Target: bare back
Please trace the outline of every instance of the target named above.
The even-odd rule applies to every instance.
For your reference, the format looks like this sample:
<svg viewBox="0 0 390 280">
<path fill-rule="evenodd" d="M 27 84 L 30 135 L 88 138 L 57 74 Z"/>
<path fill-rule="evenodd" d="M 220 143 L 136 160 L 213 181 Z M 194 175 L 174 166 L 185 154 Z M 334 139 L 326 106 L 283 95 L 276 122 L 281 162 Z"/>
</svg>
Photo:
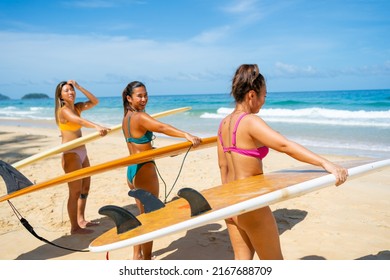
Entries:
<svg viewBox="0 0 390 280">
<path fill-rule="evenodd" d="M 262 160 L 257 158 L 252 157 L 233 152 L 224 152 L 220 141 L 218 144 L 218 149 L 220 164 L 225 165 L 226 173 L 226 182 L 244 178 L 255 175 L 262 174 L 263 172 Z M 247 115 L 240 123 L 237 129 L 236 134 L 237 147 L 243 149 L 255 149 L 263 145 L 258 141 L 256 139 L 252 138 L 250 134 L 251 124 L 257 116 L 251 115 Z M 222 140 L 225 146 L 232 146 L 234 127 L 240 115 L 238 114 L 231 114 L 222 121 L 220 129 Z"/>
</svg>

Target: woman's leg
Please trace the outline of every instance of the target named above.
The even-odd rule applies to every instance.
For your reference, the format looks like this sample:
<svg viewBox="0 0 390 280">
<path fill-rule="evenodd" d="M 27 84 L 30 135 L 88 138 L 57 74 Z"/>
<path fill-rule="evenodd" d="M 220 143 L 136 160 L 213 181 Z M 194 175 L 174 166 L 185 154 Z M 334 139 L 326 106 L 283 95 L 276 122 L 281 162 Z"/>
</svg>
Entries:
<svg viewBox="0 0 390 280">
<path fill-rule="evenodd" d="M 78 219 L 79 200 L 82 188 L 82 180 L 76 180 L 68 183 L 69 194 L 67 206 L 68 213 L 71 225 L 71 234 L 80 233 L 89 233 L 93 232 L 90 230 L 83 229 L 79 226 Z M 78 155 L 74 153 L 67 153 L 63 155 L 63 167 L 65 174 L 82 168 Z"/>
<path fill-rule="evenodd" d="M 283 259 L 277 225 L 271 209 L 267 206 L 241 215 L 237 217 L 237 223 L 241 229 L 245 230 L 246 233 L 258 256 L 262 260 L 278 260 Z"/>
<path fill-rule="evenodd" d="M 155 168 L 155 164 L 152 162 L 144 164 L 139 170 L 137 174 L 134 179 L 134 184 L 136 188 L 145 190 L 149 192 L 158 198 L 159 196 L 159 183 L 157 174 Z M 141 246 L 142 256 L 144 260 L 152 260 L 152 253 L 153 241 L 151 241 L 140 245 Z M 137 205 L 141 213 L 144 213 L 144 208 L 138 200 Z"/>
<path fill-rule="evenodd" d="M 231 243 L 233 248 L 234 254 L 234 259 L 237 260 L 252 260 L 254 255 L 255 250 L 254 249 L 248 237 L 245 232 L 238 227 L 236 222 L 238 220 L 235 216 L 234 218 L 230 218 L 225 220 L 227 227 Z"/>
<path fill-rule="evenodd" d="M 85 228 L 91 226 L 97 225 L 99 223 L 88 221 L 85 217 L 85 212 L 87 200 L 90 188 L 91 181 L 91 177 L 87 177 L 82 179 L 81 193 L 78 202 L 78 221 L 79 225 L 81 228 Z M 89 167 L 90 165 L 89 159 L 87 155 L 82 165 L 82 168 Z"/>
</svg>

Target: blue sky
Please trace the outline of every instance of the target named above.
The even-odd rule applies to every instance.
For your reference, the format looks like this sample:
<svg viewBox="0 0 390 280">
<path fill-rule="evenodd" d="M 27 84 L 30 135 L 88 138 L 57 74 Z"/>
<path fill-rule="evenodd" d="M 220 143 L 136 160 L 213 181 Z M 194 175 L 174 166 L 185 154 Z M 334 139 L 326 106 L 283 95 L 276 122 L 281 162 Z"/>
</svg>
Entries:
<svg viewBox="0 0 390 280">
<path fill-rule="evenodd" d="M 330 0 L 293 0 L 289 1 L 267 0 L 73 0 L 54 1 L 34 0 L 1 0 L 0 5 L 0 92 L 12 98 L 19 98 L 27 93 L 42 92 L 52 96 L 56 86 L 61 80 L 74 79 L 99 96 L 120 96 L 125 85 L 134 80 L 144 81 L 150 94 L 228 93 L 234 71 L 241 63 L 257 63 L 267 80 L 268 92 L 288 91 L 386 89 L 390 88 L 390 1 Z"/>
</svg>

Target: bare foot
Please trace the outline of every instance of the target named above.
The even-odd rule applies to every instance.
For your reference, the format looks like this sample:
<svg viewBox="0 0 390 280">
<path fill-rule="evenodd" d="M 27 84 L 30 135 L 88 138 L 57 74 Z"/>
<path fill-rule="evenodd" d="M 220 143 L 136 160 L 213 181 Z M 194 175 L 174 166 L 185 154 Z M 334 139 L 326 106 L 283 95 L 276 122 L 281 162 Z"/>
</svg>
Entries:
<svg viewBox="0 0 390 280">
<path fill-rule="evenodd" d="M 71 230 L 70 234 L 72 235 L 75 234 L 89 234 L 94 232 L 93 230 L 81 228 L 79 228 Z"/>
<path fill-rule="evenodd" d="M 141 254 L 143 253 L 138 253 L 133 255 L 133 260 L 155 260 L 156 258 L 156 256 L 154 255 L 150 257 L 152 258 L 146 258 Z"/>
<path fill-rule="evenodd" d="M 136 254 L 138 255 L 133 255 L 133 260 L 143 260 L 143 256 L 141 255 Z"/>
<path fill-rule="evenodd" d="M 154 256 L 149 257 L 151 258 L 145 257 L 144 256 L 143 260 L 155 260 L 156 258 L 156 256 L 152 255 Z"/>
<path fill-rule="evenodd" d="M 99 222 L 91 221 L 81 221 L 83 222 L 79 222 L 79 224 L 80 228 L 86 229 L 84 228 L 89 227 L 90 227 L 99 225 L 100 223 Z"/>
</svg>

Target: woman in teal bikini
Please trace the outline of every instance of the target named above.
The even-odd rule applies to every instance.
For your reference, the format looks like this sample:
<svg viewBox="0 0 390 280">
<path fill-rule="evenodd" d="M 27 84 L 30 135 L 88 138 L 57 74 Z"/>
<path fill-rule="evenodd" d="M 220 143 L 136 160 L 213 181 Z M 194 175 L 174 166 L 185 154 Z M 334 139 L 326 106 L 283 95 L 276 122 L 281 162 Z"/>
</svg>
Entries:
<svg viewBox="0 0 390 280">
<path fill-rule="evenodd" d="M 154 138 L 153 132 L 162 133 L 174 137 L 184 138 L 193 143 L 195 147 L 200 144 L 201 139 L 186 132 L 180 130 L 172 126 L 158 121 L 146 113 L 145 110 L 148 100 L 148 94 L 144 84 L 137 81 L 133 81 L 127 85 L 122 94 L 124 111 L 124 116 L 122 124 L 123 131 L 127 144 L 130 155 L 152 149 L 152 141 Z M 145 190 L 157 197 L 159 196 L 159 183 L 154 161 L 129 166 L 127 172 L 127 181 L 130 189 L 136 188 Z M 153 242 L 149 242 L 141 245 L 134 246 L 133 259 L 140 260 L 140 259 L 149 260 L 152 258 L 152 248 Z M 144 213 L 143 205 L 137 200 L 136 201 L 140 213 Z"/>
<path fill-rule="evenodd" d="M 222 120 L 218 132 L 219 139 L 218 144 L 218 158 L 222 184 L 263 173 L 262 159 L 267 156 L 269 148 L 282 152 L 300 161 L 321 167 L 336 177 L 336 185 L 340 185 L 346 181 L 348 174 L 347 169 L 334 164 L 296 143 L 290 141 L 268 126 L 261 118 L 256 115 L 264 104 L 266 96 L 266 86 L 264 78 L 256 64 L 244 64 L 238 68 L 233 79 L 231 94 L 237 102 L 234 111 Z M 255 251 L 260 259 L 283 259 L 277 225 L 270 207 L 267 206 L 226 220 L 227 227 L 234 252 L 235 259 L 252 259 Z"/>
</svg>

